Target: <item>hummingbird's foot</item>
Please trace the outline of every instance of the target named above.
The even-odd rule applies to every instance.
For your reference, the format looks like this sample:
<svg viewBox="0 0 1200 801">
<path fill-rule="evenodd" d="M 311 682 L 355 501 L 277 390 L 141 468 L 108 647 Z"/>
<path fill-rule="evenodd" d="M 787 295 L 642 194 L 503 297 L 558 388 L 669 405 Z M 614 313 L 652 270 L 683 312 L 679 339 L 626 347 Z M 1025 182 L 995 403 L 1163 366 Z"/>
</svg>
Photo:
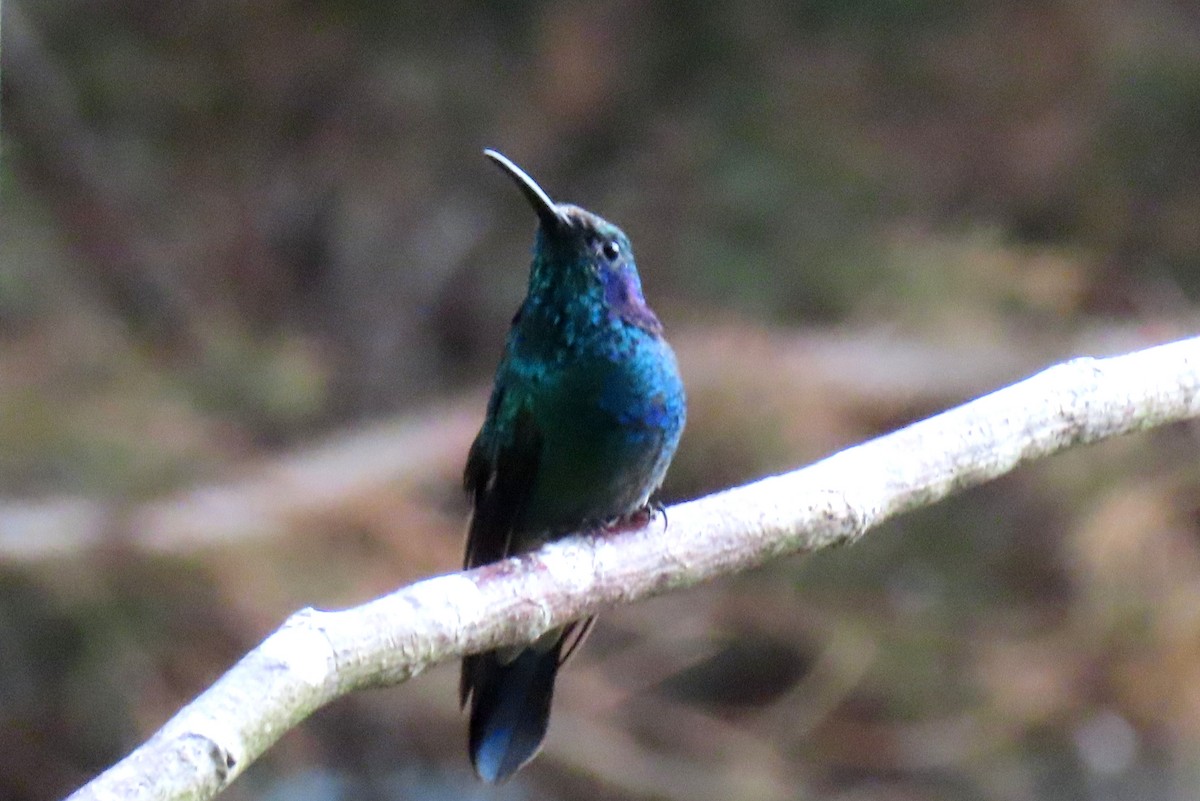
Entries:
<svg viewBox="0 0 1200 801">
<path fill-rule="evenodd" d="M 600 530 L 606 534 L 612 534 L 642 529 L 651 523 L 659 513 L 663 514 L 665 523 L 665 509 L 660 503 L 654 502 L 645 505 L 623 516 L 615 518 L 604 523 Z"/>
<path fill-rule="evenodd" d="M 664 532 L 667 528 L 669 523 L 666 506 L 660 500 L 655 500 L 647 505 L 650 511 L 651 519 L 661 514 L 663 519 L 663 524 Z"/>
</svg>

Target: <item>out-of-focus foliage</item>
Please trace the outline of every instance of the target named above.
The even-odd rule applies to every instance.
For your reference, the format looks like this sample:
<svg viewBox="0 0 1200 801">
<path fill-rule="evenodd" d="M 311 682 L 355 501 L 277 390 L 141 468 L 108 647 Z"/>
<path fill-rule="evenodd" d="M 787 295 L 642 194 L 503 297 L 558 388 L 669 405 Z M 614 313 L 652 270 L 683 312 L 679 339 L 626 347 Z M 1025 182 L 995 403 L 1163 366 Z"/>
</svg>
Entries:
<svg viewBox="0 0 1200 801">
<path fill-rule="evenodd" d="M 1200 12 L 1189 2 L 942 3 L 893 0 L 680 4 L 622 0 L 583 3 L 21 2 L 3 2 L 3 219 L 0 223 L 0 797 L 17 801 L 59 797 L 130 749 L 296 607 L 353 604 L 420 576 L 456 568 L 464 511 L 456 482 L 469 434 L 457 414 L 481 398 L 524 283 L 533 216 L 478 152 L 495 146 L 528 168 L 556 198 L 578 202 L 624 226 L 634 240 L 647 292 L 677 346 L 691 395 L 689 428 L 664 494 L 683 498 L 803 463 L 1021 376 L 1061 356 L 1142 345 L 1195 329 L 1200 280 Z M 853 546 L 609 614 L 561 681 L 546 754 L 498 793 L 469 779 L 452 668 L 333 705 L 290 734 L 226 794 L 229 799 L 494 798 L 1179 799 L 1200 796 L 1200 484 L 1194 431 L 1181 428 L 1071 453 L 900 521 Z M 377 443 L 391 436 L 407 450 L 383 460 Z"/>
</svg>

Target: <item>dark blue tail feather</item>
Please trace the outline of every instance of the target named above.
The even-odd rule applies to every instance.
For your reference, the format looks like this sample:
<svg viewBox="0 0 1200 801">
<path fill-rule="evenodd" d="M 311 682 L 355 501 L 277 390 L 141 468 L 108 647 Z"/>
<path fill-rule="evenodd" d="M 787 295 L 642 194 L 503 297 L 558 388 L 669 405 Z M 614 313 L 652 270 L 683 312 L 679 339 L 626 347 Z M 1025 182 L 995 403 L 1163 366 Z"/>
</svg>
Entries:
<svg viewBox="0 0 1200 801">
<path fill-rule="evenodd" d="M 464 680 L 470 684 L 471 712 L 469 735 L 469 751 L 474 768 L 481 779 L 492 783 L 503 782 L 536 755 L 547 730 L 555 676 L 560 663 L 561 638 L 549 651 L 529 648 L 522 651 L 511 662 L 502 662 L 495 652 L 469 658 L 471 663 L 464 673 Z"/>
</svg>

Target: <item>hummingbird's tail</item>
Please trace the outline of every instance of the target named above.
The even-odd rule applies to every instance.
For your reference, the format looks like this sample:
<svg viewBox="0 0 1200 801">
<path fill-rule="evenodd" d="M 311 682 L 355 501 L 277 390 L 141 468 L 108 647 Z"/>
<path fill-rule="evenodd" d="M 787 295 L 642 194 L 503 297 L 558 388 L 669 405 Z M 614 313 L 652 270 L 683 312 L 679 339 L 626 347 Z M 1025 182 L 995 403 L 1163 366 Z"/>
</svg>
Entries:
<svg viewBox="0 0 1200 801">
<path fill-rule="evenodd" d="M 561 632 L 554 632 L 552 637 L 547 637 L 509 658 L 502 652 L 491 652 L 463 659 L 462 692 L 464 703 L 468 693 L 471 700 L 469 735 L 469 753 L 474 769 L 481 779 L 491 783 L 501 782 L 509 778 L 536 754 L 547 731 L 555 676 L 560 665 L 560 654 L 565 638 Z"/>
</svg>

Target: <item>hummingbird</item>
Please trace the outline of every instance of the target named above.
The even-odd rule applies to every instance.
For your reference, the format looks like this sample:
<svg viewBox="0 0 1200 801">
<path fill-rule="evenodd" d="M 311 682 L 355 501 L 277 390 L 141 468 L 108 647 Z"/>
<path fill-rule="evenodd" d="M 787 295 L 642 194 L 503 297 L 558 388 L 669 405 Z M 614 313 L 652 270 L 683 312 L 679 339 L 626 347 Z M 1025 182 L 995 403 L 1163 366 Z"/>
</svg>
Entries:
<svg viewBox="0 0 1200 801">
<path fill-rule="evenodd" d="M 538 217 L 527 294 L 512 321 L 481 429 L 469 449 L 463 484 L 472 506 L 464 558 L 464 568 L 473 568 L 536 549 L 547 542 L 584 527 L 619 523 L 650 511 L 649 498 L 661 485 L 686 423 L 686 396 L 674 353 L 663 336 L 663 326 L 645 301 L 630 241 L 618 227 L 579 206 L 555 203 L 527 173 L 500 153 L 489 149 L 483 153 L 514 181 Z M 592 624 L 592 618 L 549 631 L 531 644 L 465 657 L 461 668 L 460 705 L 470 704 L 469 755 L 478 777 L 492 784 L 506 780 L 535 756 L 546 734 L 556 673 Z"/>
</svg>

